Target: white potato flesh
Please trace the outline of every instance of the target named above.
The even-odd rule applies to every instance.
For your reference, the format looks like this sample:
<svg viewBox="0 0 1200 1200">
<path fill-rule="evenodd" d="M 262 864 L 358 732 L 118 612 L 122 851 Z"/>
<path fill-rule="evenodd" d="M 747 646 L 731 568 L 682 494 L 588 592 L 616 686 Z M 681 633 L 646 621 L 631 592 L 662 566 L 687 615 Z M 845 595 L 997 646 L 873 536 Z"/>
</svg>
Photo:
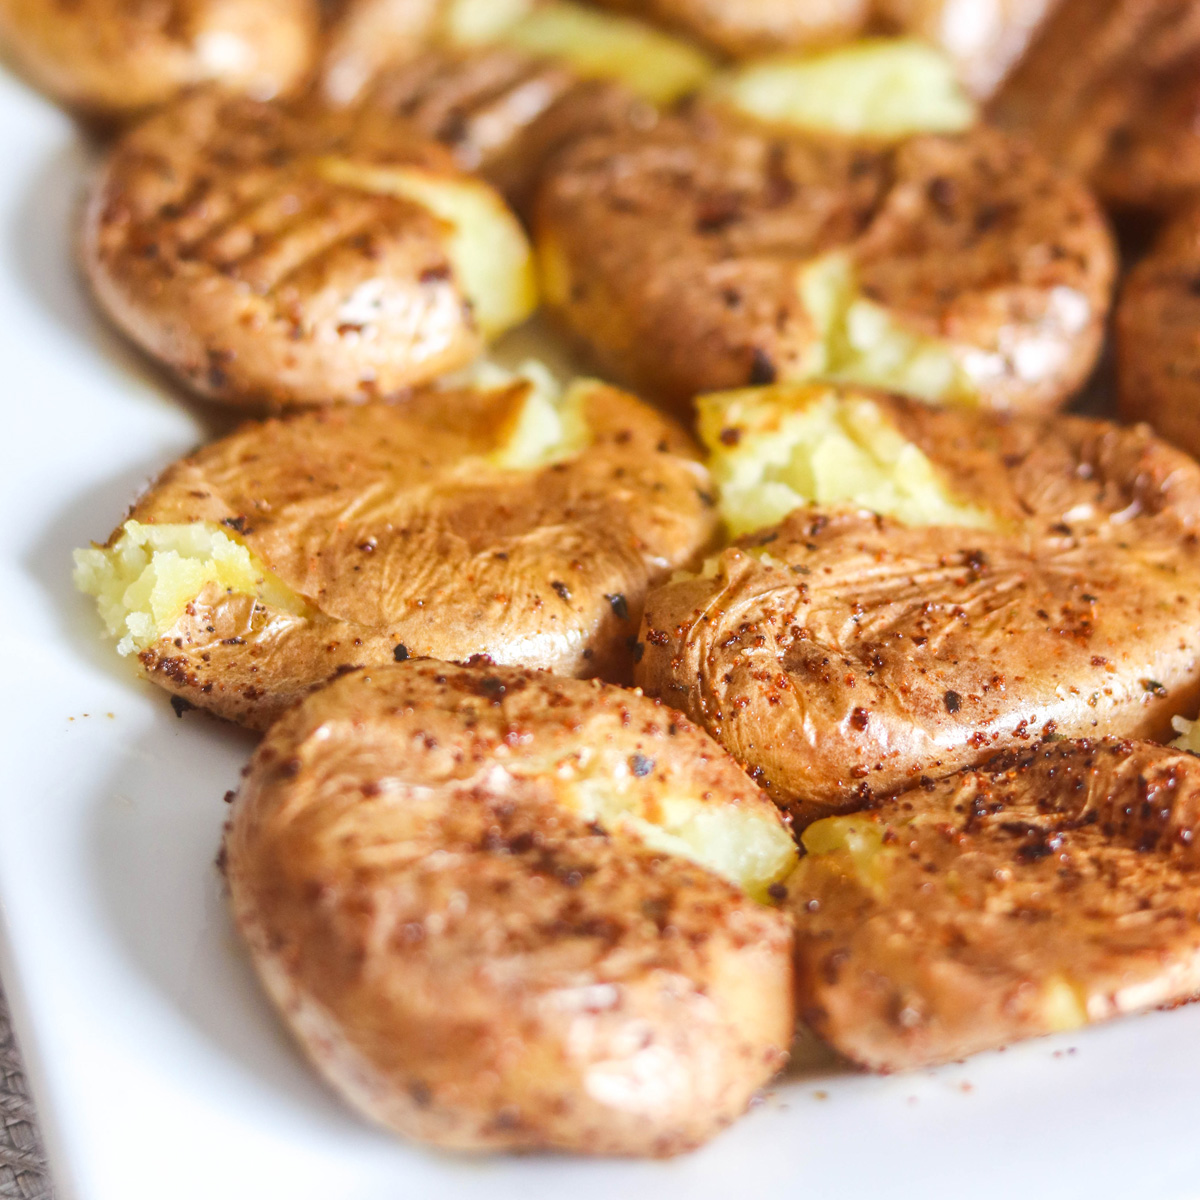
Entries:
<svg viewBox="0 0 1200 1200">
<path fill-rule="evenodd" d="M 491 341 L 528 318 L 537 307 L 538 295 L 532 248 L 520 224 L 498 193 L 483 181 L 465 177 L 450 177 L 416 167 L 369 167 L 351 160 L 330 157 L 321 160 L 319 170 L 329 181 L 377 194 L 396 196 L 420 205 L 440 220 L 446 228 L 446 252 L 459 283 L 471 303 L 481 333 Z"/>
<path fill-rule="evenodd" d="M 719 77 L 712 85 L 713 94 L 743 113 L 768 122 L 788 125 L 809 131 L 886 141 L 898 140 L 921 133 L 955 133 L 969 128 L 978 119 L 977 107 L 960 84 L 952 61 L 936 48 L 916 39 L 872 39 L 817 53 L 784 55 L 752 62 Z"/>
<path fill-rule="evenodd" d="M 591 771 L 574 762 L 561 765 L 557 772 L 561 785 L 560 796 L 568 807 L 613 834 L 631 836 L 656 851 L 693 860 L 736 885 L 761 902 L 767 900 L 770 887 L 790 875 L 797 861 L 797 849 L 789 833 L 774 811 L 712 802 L 711 798 L 679 794 L 663 797 L 659 789 L 644 786 L 631 767 L 623 772 Z"/>
<path fill-rule="evenodd" d="M 865 396 L 828 387 L 780 384 L 770 387 L 711 394 L 698 399 L 700 435 L 708 451 L 710 470 L 719 490 L 720 512 L 733 537 L 776 524 L 797 508 L 809 504 L 873 511 L 912 526 L 996 527 L 994 514 L 956 499 L 939 470 L 917 446 L 903 437 L 874 401 Z"/>
<path fill-rule="evenodd" d="M 165 634 L 208 585 L 250 596 L 274 608 L 303 615 L 306 607 L 303 599 L 281 582 L 235 536 L 213 523 L 151 525 L 128 520 L 111 548 L 95 547 L 76 551 L 74 580 L 78 590 L 97 599 L 97 607 L 110 635 L 118 638 L 118 651 L 124 656 L 146 648 Z"/>
<path fill-rule="evenodd" d="M 801 377 L 885 389 L 935 404 L 976 404 L 978 391 L 961 364 L 961 355 L 952 344 L 905 329 L 881 306 L 861 296 L 851 262 L 844 254 L 833 253 L 815 261 L 800 275 L 800 295 L 818 334 Z"/>
</svg>

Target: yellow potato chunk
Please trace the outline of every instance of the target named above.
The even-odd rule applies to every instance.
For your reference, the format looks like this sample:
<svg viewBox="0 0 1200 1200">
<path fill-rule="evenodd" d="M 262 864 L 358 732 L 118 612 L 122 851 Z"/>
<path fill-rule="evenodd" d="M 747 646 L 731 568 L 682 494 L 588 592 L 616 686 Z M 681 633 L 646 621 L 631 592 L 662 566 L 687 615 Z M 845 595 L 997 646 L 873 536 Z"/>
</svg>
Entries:
<svg viewBox="0 0 1200 1200">
<path fill-rule="evenodd" d="M 804 377 L 886 389 L 936 404 L 976 402 L 977 392 L 959 362 L 953 346 L 941 340 L 917 334 L 898 325 L 883 307 L 863 297 L 858 290 L 852 265 L 845 255 L 834 253 L 821 258 L 804 271 L 800 284 L 801 296 L 818 332 Z"/>
<path fill-rule="evenodd" d="M 872 39 L 814 54 L 792 54 L 760 60 L 720 76 L 712 85 L 712 94 L 741 112 L 764 121 L 792 126 L 808 131 L 883 141 L 898 140 L 921 133 L 952 133 L 964 131 L 977 121 L 977 108 L 959 82 L 952 61 L 934 47 L 914 39 Z"/>
<path fill-rule="evenodd" d="M 148 647 L 166 632 L 208 585 L 254 597 L 269 606 L 298 614 L 305 613 L 305 601 L 274 576 L 234 537 L 213 523 L 149 525 L 130 520 L 122 528 L 121 535 L 112 546 L 76 550 L 74 580 L 79 590 L 93 597 L 110 635 L 119 638 L 118 651 L 125 656 Z"/>
<path fill-rule="evenodd" d="M 734 537 L 776 524 L 796 508 L 807 504 L 864 509 L 894 518 L 910 526 L 996 527 L 993 514 L 953 497 L 944 478 L 920 447 L 905 439 L 871 398 L 827 387 L 783 384 L 770 387 L 711 394 L 698 399 L 700 435 L 710 455 L 709 467 L 719 490 L 721 516 Z"/>
<path fill-rule="evenodd" d="M 447 231 L 447 253 L 457 278 L 471 302 L 480 331 L 489 341 L 528 318 L 538 305 L 537 283 L 532 249 L 517 218 L 493 189 L 479 179 L 452 178 L 414 167 L 371 167 L 345 159 L 328 157 L 321 160 L 320 172 L 332 182 L 369 192 L 405 198 L 421 206 L 445 223 Z"/>
<path fill-rule="evenodd" d="M 807 871 L 833 872 L 880 896 L 884 890 L 888 850 L 884 847 L 882 829 L 867 813 L 849 816 L 829 818 L 810 825 L 804 832 L 801 839 L 806 852 L 803 869 Z"/>
<path fill-rule="evenodd" d="M 630 835 L 656 851 L 693 860 L 743 889 L 757 900 L 767 901 L 770 886 L 786 878 L 797 864 L 797 849 L 785 826 L 750 807 L 716 804 L 700 796 L 681 794 L 664 797 L 641 785 L 636 755 L 624 771 L 588 771 L 587 764 L 563 763 L 556 772 L 562 783 L 561 797 L 568 806 L 614 835 Z"/>
<path fill-rule="evenodd" d="M 696 47 L 636 19 L 596 11 L 562 0 L 540 6 L 504 29 L 495 30 L 491 39 L 533 54 L 563 61 L 582 77 L 619 81 L 653 104 L 668 104 L 703 85 L 716 70 L 712 58 Z"/>
</svg>

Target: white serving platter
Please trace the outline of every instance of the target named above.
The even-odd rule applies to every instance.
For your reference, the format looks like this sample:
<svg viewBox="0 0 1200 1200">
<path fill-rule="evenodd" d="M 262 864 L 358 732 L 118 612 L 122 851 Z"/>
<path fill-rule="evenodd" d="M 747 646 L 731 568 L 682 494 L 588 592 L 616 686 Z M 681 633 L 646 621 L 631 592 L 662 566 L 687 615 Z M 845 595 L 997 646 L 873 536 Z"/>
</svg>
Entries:
<svg viewBox="0 0 1200 1200">
<path fill-rule="evenodd" d="M 71 549 L 107 535 L 148 476 L 212 432 L 214 416 L 184 401 L 97 320 L 72 264 L 72 227 L 91 153 L 68 120 L 0 69 L 0 357 L 4 420 L 0 440 L 0 771 L 0 960 L 62 1200 L 471 1200 L 567 1196 L 575 1200 L 805 1196 L 843 1200 L 1036 1200 L 1193 1200 L 1200 1195 L 1200 1006 L 1157 1014 L 1066 1038 L 1040 1041 L 943 1070 L 888 1078 L 865 1078 L 811 1055 L 750 1116 L 704 1151 L 669 1163 L 596 1162 L 555 1157 L 462 1159 L 424 1151 L 368 1127 L 339 1104 L 296 1052 L 261 996 L 232 931 L 214 861 L 226 805 L 253 740 L 196 712 L 177 720 L 162 693 L 139 681 L 101 639 L 96 615 L 70 585 Z"/>
</svg>

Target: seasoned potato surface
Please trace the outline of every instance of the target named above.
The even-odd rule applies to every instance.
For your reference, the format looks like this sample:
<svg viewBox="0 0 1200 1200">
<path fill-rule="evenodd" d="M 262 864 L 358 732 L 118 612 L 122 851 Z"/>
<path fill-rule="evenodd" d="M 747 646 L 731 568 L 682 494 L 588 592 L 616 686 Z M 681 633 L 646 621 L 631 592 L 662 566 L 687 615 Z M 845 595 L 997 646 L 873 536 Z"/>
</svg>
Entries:
<svg viewBox="0 0 1200 1200">
<path fill-rule="evenodd" d="M 759 412 L 744 392 L 729 398 L 725 424 L 706 411 L 705 432 L 722 449 L 712 464 L 735 529 L 752 525 L 755 508 L 772 524 L 746 534 L 695 577 L 680 579 L 650 594 L 643 622 L 638 684 L 703 723 L 802 824 L 832 812 L 856 809 L 925 775 L 934 777 L 981 760 L 993 751 L 1054 735 L 1164 737 L 1175 713 L 1195 711 L 1200 687 L 1200 465 L 1138 428 L 1074 417 L 1014 418 L 936 409 L 879 396 L 831 399 L 827 390 L 765 389 Z"/>
<path fill-rule="evenodd" d="M 562 1149 L 591 1154 L 669 1155 L 700 1144 L 737 1116 L 784 1062 L 792 1031 L 790 930 L 784 913 L 757 905 L 730 878 L 759 892 L 791 869 L 796 849 L 777 811 L 717 746 L 679 715 L 634 693 L 512 669 L 413 662 L 352 674 L 311 697 L 274 726 L 255 756 L 234 807 L 226 841 L 227 873 L 236 919 L 268 991 L 312 1061 L 355 1108 L 407 1136 L 458 1149 Z"/>
<path fill-rule="evenodd" d="M 958 136 L 917 136 L 895 145 L 867 146 L 853 139 L 816 138 L 731 115 L 725 108 L 702 108 L 643 132 L 627 130 L 585 140 L 554 160 L 538 195 L 536 227 L 545 300 L 561 322 L 606 371 L 683 410 L 702 391 L 817 378 L 884 386 L 932 401 L 978 403 L 1001 409 L 1051 409 L 1060 406 L 1089 374 L 1100 347 L 1114 271 L 1112 240 L 1091 196 L 1018 143 L 983 128 Z"/>
<path fill-rule="evenodd" d="M 1200 992 L 1200 892 L 1196 880 L 1196 844 L 1200 839 L 1200 760 L 1147 742 L 1080 741 L 1006 752 L 985 765 L 903 793 L 873 812 L 821 821 L 803 835 L 807 854 L 791 879 L 789 903 L 797 914 L 797 987 L 802 1016 L 848 1058 L 876 1070 L 900 1070 L 943 1062 L 1040 1034 L 1069 1031 L 1112 1017 L 1191 999 Z"/>
</svg>

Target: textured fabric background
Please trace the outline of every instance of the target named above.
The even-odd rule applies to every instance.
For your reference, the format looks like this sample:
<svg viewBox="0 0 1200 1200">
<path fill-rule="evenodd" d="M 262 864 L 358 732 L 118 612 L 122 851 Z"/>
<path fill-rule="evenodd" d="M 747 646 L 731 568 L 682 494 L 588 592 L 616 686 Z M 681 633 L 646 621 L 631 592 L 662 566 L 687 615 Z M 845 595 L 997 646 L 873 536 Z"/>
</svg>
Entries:
<svg viewBox="0 0 1200 1200">
<path fill-rule="evenodd" d="M 0 1198 L 26 1200 L 52 1200 L 53 1192 L 48 1176 L 34 1109 L 28 1094 L 19 1052 L 14 1039 L 6 1000 L 0 987 L 0 1115 L 2 1122 L 0 1129 Z"/>
</svg>

